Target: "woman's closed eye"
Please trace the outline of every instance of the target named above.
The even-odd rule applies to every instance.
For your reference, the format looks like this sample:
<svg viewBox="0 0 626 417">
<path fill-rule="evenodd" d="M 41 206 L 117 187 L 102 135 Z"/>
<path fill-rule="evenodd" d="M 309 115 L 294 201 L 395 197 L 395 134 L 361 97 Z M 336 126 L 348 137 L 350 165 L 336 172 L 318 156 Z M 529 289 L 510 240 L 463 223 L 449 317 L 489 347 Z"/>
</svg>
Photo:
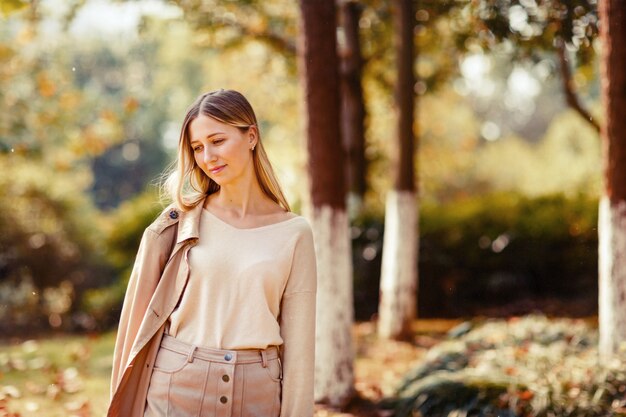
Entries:
<svg viewBox="0 0 626 417">
<path fill-rule="evenodd" d="M 197 145 L 193 147 L 193 151 L 196 153 L 202 151 L 204 147 L 204 145 Z M 215 145 L 219 145 L 221 143 L 225 141 L 224 137 L 219 139 L 216 139 L 211 142 L 211 144 Z"/>
</svg>

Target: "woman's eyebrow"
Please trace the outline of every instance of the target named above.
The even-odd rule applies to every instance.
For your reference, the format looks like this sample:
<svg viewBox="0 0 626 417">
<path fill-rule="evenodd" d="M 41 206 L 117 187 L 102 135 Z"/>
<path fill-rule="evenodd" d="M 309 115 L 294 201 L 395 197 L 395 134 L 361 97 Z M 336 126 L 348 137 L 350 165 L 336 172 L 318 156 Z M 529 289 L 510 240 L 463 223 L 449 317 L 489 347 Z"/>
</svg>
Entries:
<svg viewBox="0 0 626 417">
<path fill-rule="evenodd" d="M 206 136 L 206 139 L 208 139 L 216 135 L 220 134 L 224 134 L 226 132 L 216 132 L 211 134 L 210 134 Z M 195 143 L 199 142 L 198 138 L 191 141 L 192 146 Z"/>
</svg>

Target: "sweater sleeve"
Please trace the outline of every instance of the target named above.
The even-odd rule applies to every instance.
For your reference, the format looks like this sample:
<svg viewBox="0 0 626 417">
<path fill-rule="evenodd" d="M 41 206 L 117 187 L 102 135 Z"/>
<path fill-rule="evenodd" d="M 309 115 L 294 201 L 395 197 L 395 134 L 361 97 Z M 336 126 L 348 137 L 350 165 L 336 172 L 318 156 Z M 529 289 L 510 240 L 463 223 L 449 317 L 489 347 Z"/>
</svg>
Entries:
<svg viewBox="0 0 626 417">
<path fill-rule="evenodd" d="M 280 417 L 312 417 L 314 412 L 314 391 L 315 329 L 317 276 L 316 258 L 312 231 L 308 225 L 296 243 L 290 274 L 285 289 L 281 302 L 281 310 L 279 320 L 281 336 L 283 340 L 281 355 L 283 371 L 281 410 Z"/>
</svg>

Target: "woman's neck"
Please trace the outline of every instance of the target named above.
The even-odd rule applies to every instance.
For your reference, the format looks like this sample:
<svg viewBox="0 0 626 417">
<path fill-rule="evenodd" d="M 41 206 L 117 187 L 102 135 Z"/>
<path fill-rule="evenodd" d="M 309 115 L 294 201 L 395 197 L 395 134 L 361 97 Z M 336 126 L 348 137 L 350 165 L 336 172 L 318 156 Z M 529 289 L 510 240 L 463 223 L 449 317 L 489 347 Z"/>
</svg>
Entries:
<svg viewBox="0 0 626 417">
<path fill-rule="evenodd" d="M 260 186 L 256 180 L 246 186 L 223 186 L 216 192 L 210 195 L 205 203 L 205 207 L 210 206 L 228 214 L 230 216 L 242 219 L 249 215 L 262 214 L 266 212 L 268 207 L 268 199 L 262 191 Z"/>
</svg>

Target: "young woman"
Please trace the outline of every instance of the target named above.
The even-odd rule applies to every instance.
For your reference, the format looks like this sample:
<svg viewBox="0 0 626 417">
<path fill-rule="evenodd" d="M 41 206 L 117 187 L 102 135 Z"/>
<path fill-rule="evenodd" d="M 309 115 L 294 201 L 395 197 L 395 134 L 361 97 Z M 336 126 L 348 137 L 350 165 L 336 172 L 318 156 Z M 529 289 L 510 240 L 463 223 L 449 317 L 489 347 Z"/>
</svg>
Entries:
<svg viewBox="0 0 626 417">
<path fill-rule="evenodd" d="M 223 89 L 201 95 L 189 108 L 181 129 L 177 167 L 167 179 L 175 201 L 144 232 L 125 296 L 114 352 L 109 416 L 132 417 L 198 416 L 217 417 L 305 417 L 313 415 L 313 388 L 315 325 L 316 265 L 313 236 L 309 224 L 303 217 L 293 214 L 282 192 L 263 147 L 255 114 L 248 101 L 237 91 Z"/>
</svg>

